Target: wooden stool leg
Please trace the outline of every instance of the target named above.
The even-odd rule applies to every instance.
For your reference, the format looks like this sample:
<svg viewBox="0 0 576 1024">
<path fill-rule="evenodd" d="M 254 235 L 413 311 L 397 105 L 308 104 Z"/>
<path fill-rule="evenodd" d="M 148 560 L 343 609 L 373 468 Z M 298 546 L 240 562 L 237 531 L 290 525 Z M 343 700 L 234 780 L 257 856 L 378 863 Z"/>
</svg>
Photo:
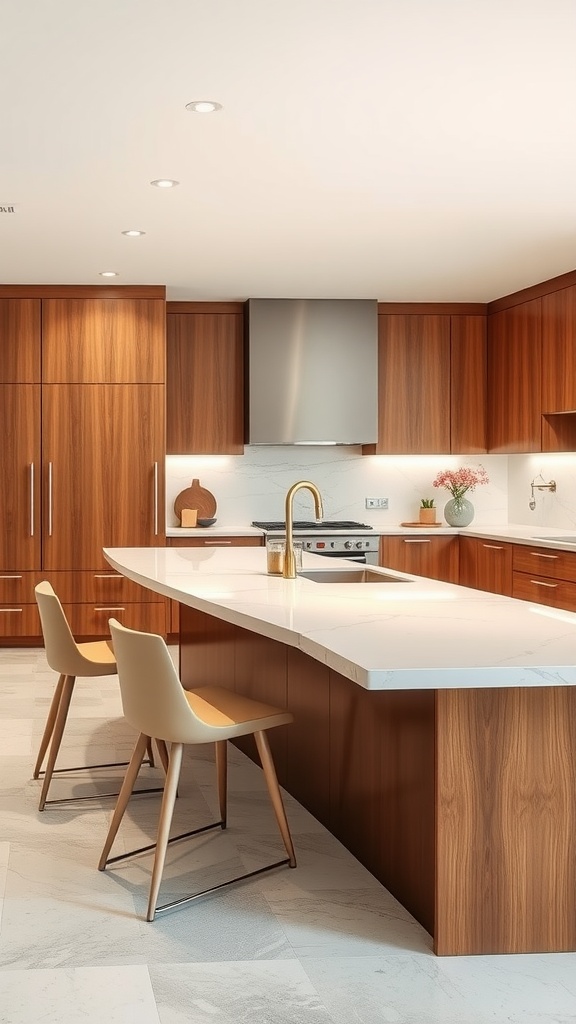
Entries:
<svg viewBox="0 0 576 1024">
<path fill-rule="evenodd" d="M 220 816 L 222 823 L 222 829 L 226 828 L 227 818 L 227 741 L 215 741 L 216 761 L 217 781 L 219 802 Z"/>
<path fill-rule="evenodd" d="M 165 785 L 159 820 L 154 863 L 151 882 L 147 912 L 147 921 L 154 921 L 159 890 L 163 872 L 170 829 L 181 768 L 183 752 L 183 743 L 171 743 L 168 771 Z"/>
<path fill-rule="evenodd" d="M 160 739 L 156 739 L 156 742 L 159 755 L 166 776 L 168 772 L 169 761 L 169 757 L 168 752 L 165 741 Z"/>
<path fill-rule="evenodd" d="M 152 739 L 149 739 L 146 751 L 150 766 L 151 767 L 155 767 L 155 761 L 153 748 Z"/>
<path fill-rule="evenodd" d="M 255 739 L 265 778 L 278 826 L 289 858 L 289 867 L 296 867 L 296 859 L 294 849 L 277 778 L 273 760 L 267 737 L 264 731 L 254 733 Z"/>
<path fill-rule="evenodd" d="M 140 734 L 127 769 L 119 794 L 109 830 L 100 859 L 97 870 L 104 871 L 106 864 L 107 858 L 117 833 L 135 784 L 146 751 L 149 738 L 143 734 Z"/>
<path fill-rule="evenodd" d="M 36 762 L 34 769 L 33 778 L 37 779 L 41 770 L 45 754 L 51 739 L 57 714 L 65 678 L 64 674 L 60 676 L 54 692 L 44 730 Z"/>
<path fill-rule="evenodd" d="M 59 751 L 73 691 L 75 682 L 75 676 L 65 676 L 53 730 L 48 759 L 39 805 L 39 811 L 44 810 L 47 797 L 57 757 Z"/>
</svg>

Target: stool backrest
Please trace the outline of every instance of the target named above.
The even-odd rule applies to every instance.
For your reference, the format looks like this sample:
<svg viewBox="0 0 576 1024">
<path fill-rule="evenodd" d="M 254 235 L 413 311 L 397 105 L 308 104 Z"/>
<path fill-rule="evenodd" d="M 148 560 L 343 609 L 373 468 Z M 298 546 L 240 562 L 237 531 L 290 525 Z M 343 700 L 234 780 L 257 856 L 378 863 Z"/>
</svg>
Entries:
<svg viewBox="0 0 576 1024">
<path fill-rule="evenodd" d="M 74 639 L 60 601 L 49 582 L 44 581 L 35 586 L 35 594 L 40 616 L 47 660 L 50 667 L 60 674 L 72 676 L 82 675 L 85 662 Z"/>
<path fill-rule="evenodd" d="M 128 722 L 140 732 L 152 737 L 178 743 L 195 743 L 214 742 L 218 737 L 217 730 L 211 725 L 202 721 L 193 711 L 186 697 L 166 643 L 161 636 L 128 629 L 112 617 L 109 623 L 118 672 L 124 714 Z"/>
</svg>

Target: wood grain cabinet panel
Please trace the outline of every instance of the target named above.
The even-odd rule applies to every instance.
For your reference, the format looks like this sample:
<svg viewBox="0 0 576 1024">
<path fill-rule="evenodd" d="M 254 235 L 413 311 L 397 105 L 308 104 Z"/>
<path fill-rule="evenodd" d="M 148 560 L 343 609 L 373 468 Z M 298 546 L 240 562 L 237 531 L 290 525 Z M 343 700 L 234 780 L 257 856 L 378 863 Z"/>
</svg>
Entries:
<svg viewBox="0 0 576 1024">
<path fill-rule="evenodd" d="M 519 545 L 514 547 L 513 562 L 513 597 L 576 612 L 576 554 L 560 550 L 556 551 Z"/>
<path fill-rule="evenodd" d="M 190 303 L 191 312 L 172 312 L 169 302 L 167 318 L 167 453 L 172 454 L 242 454 L 244 450 L 244 389 L 243 376 L 244 358 L 243 349 L 244 320 L 242 312 L 198 312 L 202 304 Z M 186 304 L 178 303 L 175 308 L 181 309 Z"/>
<path fill-rule="evenodd" d="M 139 604 L 122 603 L 118 604 L 113 602 L 99 605 L 74 603 L 74 604 L 63 603 L 63 608 L 73 633 L 77 637 L 110 637 L 109 618 L 115 618 L 129 628 L 166 635 L 167 629 L 166 617 L 167 607 L 165 602 L 158 601 Z"/>
<path fill-rule="evenodd" d="M 563 413 L 576 411 L 576 285 L 545 295 L 542 300 L 542 413 Z"/>
<path fill-rule="evenodd" d="M 165 303 L 162 299 L 112 298 L 53 298 L 42 301 L 42 371 L 44 383 L 165 383 Z"/>
<path fill-rule="evenodd" d="M 41 323 L 40 300 L 31 298 L 16 298 L 0 297 L 0 383 L 39 383 L 41 379 Z"/>
<path fill-rule="evenodd" d="M 464 454 L 485 453 L 487 449 L 487 358 L 486 317 L 482 315 L 451 315 L 450 320 L 451 342 L 451 396 L 450 400 L 451 452 Z"/>
<path fill-rule="evenodd" d="M 41 638 L 41 628 L 39 615 L 36 604 L 12 603 L 0 605 L 0 638 L 13 640 L 17 639 L 36 638 Z"/>
<path fill-rule="evenodd" d="M 426 537 L 382 536 L 380 542 L 380 565 L 386 567 L 408 573 L 454 583 L 459 581 L 458 536 Z"/>
<path fill-rule="evenodd" d="M 44 486 L 44 568 L 49 569 L 110 569 L 102 553 L 103 547 L 164 545 L 164 489 L 163 485 L 164 443 L 164 388 L 159 385 L 46 385 L 43 389 Z"/>
<path fill-rule="evenodd" d="M 537 298 L 491 314 L 488 319 L 488 443 L 489 451 L 494 453 L 537 452 L 542 449 L 541 411 L 542 299 Z"/>
<path fill-rule="evenodd" d="M 379 343 L 379 418 L 378 441 L 376 446 L 364 446 L 365 453 L 386 454 L 411 454 L 446 453 L 450 451 L 450 317 L 442 315 L 378 314 Z"/>
<path fill-rule="evenodd" d="M 242 547 L 246 546 L 255 547 L 260 547 L 264 546 L 264 541 L 263 537 L 252 536 L 218 535 L 203 537 L 171 537 L 167 538 L 167 546 L 176 547 Z"/>
<path fill-rule="evenodd" d="M 0 570 L 24 571 L 40 568 L 41 563 L 40 530 L 41 445 L 40 432 L 40 386 L 36 384 L 0 384 L 0 435 L 2 439 L 0 454 Z"/>
<path fill-rule="evenodd" d="M 505 596 L 512 596 L 512 567 L 513 545 L 494 540 L 485 540 L 460 535 L 459 544 L 459 583 L 464 586 Z"/>
</svg>

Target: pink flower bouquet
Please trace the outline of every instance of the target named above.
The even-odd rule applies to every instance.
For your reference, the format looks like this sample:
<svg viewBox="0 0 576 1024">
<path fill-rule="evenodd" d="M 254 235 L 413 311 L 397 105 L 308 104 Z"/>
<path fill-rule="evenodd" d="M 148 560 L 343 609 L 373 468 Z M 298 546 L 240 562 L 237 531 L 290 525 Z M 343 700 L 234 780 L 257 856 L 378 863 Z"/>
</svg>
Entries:
<svg viewBox="0 0 576 1024">
<path fill-rule="evenodd" d="M 465 467 L 455 471 L 447 470 L 438 473 L 433 482 L 433 486 L 438 487 L 444 487 L 449 490 L 456 502 L 461 500 L 467 491 L 473 491 L 476 486 L 489 483 L 489 479 L 485 469 L 481 467 L 477 470 Z"/>
</svg>

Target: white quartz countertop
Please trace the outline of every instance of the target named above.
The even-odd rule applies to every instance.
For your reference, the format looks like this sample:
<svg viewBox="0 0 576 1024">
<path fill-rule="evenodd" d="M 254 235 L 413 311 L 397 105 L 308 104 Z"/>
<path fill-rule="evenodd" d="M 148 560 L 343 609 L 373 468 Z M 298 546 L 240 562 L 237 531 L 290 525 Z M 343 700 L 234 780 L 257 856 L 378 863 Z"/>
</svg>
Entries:
<svg viewBox="0 0 576 1024">
<path fill-rule="evenodd" d="M 410 536 L 455 535 L 470 536 L 515 544 L 530 544 L 557 549 L 576 550 L 576 532 L 557 528 L 507 524 L 495 526 L 485 526 L 475 523 L 464 529 L 451 528 L 444 524 L 438 527 L 429 527 L 373 526 L 373 533 L 378 536 Z M 166 532 L 167 537 L 180 537 L 205 538 L 223 536 L 252 536 L 263 537 L 262 529 L 244 526 L 218 526 L 202 528 L 167 527 Z M 350 531 L 329 531 L 345 536 Z"/>
<path fill-rule="evenodd" d="M 265 548 L 106 548 L 104 554 L 111 565 L 132 580 L 163 595 L 237 625 L 298 648 L 367 689 L 434 689 L 576 685 L 576 614 L 392 571 L 398 582 L 323 584 L 300 577 L 292 581 L 266 574 Z M 358 567 L 343 559 L 327 559 L 303 552 L 303 569 L 358 571 Z"/>
</svg>

